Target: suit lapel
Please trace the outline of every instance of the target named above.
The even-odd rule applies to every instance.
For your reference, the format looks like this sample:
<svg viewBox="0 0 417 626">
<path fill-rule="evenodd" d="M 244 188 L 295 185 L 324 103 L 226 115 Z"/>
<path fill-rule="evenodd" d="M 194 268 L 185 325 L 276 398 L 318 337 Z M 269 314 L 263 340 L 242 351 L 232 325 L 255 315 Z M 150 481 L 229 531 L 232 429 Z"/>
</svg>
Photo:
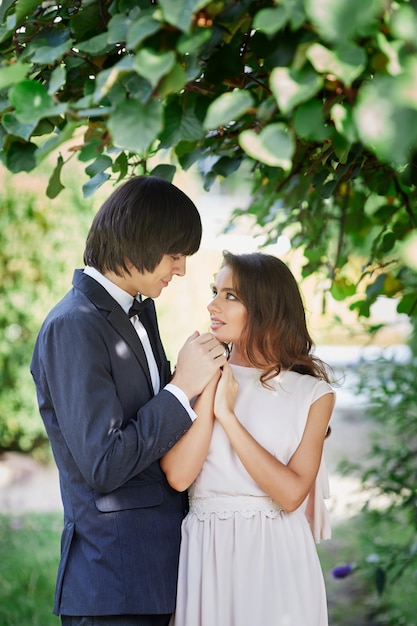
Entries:
<svg viewBox="0 0 417 626">
<path fill-rule="evenodd" d="M 88 298 L 126 342 L 134 353 L 138 361 L 146 376 L 151 394 L 154 395 L 152 383 L 147 360 L 142 344 L 135 329 L 130 320 L 120 305 L 110 295 L 103 286 L 86 274 L 81 270 L 76 270 L 73 281 L 73 285 L 82 292 Z"/>
</svg>

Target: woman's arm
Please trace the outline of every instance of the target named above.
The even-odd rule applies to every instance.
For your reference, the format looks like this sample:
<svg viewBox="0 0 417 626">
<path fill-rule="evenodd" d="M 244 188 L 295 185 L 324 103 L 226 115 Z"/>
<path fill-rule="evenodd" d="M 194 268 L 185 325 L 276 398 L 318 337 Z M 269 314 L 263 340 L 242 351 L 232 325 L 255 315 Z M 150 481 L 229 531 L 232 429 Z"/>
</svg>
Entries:
<svg viewBox="0 0 417 626">
<path fill-rule="evenodd" d="M 207 455 L 211 439 L 214 421 L 214 398 L 219 376 L 217 372 L 200 395 L 194 406 L 194 410 L 197 416 L 191 427 L 160 461 L 161 467 L 165 474 L 170 485 L 178 491 L 183 491 L 189 487 L 198 475 Z"/>
<path fill-rule="evenodd" d="M 237 390 L 237 383 L 234 378 L 230 367 L 227 363 L 223 368 L 222 376 L 217 388 L 214 406 L 215 417 L 222 425 L 237 455 L 248 472 L 260 487 L 285 511 L 289 512 L 298 508 L 307 496 L 316 477 L 320 464 L 324 440 L 334 404 L 334 396 L 331 392 L 321 397 L 311 405 L 305 430 L 301 441 L 297 449 L 287 465 L 283 464 L 257 442 L 238 420 L 234 412 L 234 406 Z"/>
</svg>

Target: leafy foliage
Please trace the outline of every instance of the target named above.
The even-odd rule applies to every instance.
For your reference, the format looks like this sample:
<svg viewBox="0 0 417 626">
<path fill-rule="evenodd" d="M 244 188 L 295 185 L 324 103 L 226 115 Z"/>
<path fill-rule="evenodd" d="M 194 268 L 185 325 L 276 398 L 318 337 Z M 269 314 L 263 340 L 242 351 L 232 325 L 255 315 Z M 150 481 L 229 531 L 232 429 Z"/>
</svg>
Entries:
<svg viewBox="0 0 417 626">
<path fill-rule="evenodd" d="M 0 194 L 0 444 L 0 453 L 5 450 L 35 451 L 39 455 L 49 448 L 45 431 L 38 410 L 34 385 L 29 370 L 34 341 L 40 326 L 47 312 L 67 290 L 74 267 L 82 262 L 78 257 L 82 248 L 78 243 L 86 233 L 92 212 L 77 204 L 76 197 L 72 198 L 73 213 L 64 214 L 55 209 L 41 197 L 37 199 L 34 192 L 29 191 L 16 193 L 3 183 L 3 188 Z"/>
<path fill-rule="evenodd" d="M 61 514 L 34 514 L 17 517 L 0 516 L 0 623 L 5 626 L 29 625 L 34 626 L 55 626 L 59 620 L 52 613 L 52 601 L 59 558 L 60 533 L 62 525 Z"/>
<path fill-rule="evenodd" d="M 48 197 L 55 198 L 63 188 L 61 173 L 68 160 L 76 157 L 85 164 L 89 180 L 83 188 L 86 197 L 109 179 L 121 180 L 132 173 L 153 172 L 172 178 L 177 167 L 185 170 L 198 165 L 208 190 L 214 182 L 237 176 L 251 185 L 248 206 L 238 208 L 235 215 L 250 214 L 272 242 L 284 233 L 290 237 L 292 246 L 305 250 L 304 275 L 321 272 L 333 297 L 342 300 L 354 295 L 360 282 L 365 287 L 352 306 L 364 317 L 379 295 L 399 298 L 399 311 L 417 316 L 415 260 L 410 265 L 403 244 L 412 245 L 416 227 L 417 137 L 417 12 L 415 0 L 276 0 L 236 0 L 230 3 L 223 0 L 84 0 L 40 3 L 33 0 L 4 0 L 0 7 L 0 113 L 1 159 L 10 172 L 31 171 L 50 154 L 59 155 L 47 188 Z M 352 256 L 362 259 L 353 269 Z M 69 155 L 62 152 L 70 141 Z"/>
<path fill-rule="evenodd" d="M 417 401 L 415 390 L 415 382 L 417 374 L 417 354 L 416 350 L 417 324 L 414 324 L 414 334 L 410 343 L 414 355 L 406 365 L 383 359 L 376 361 L 370 369 L 369 363 L 359 366 L 357 392 L 367 394 L 371 401 L 367 414 L 375 424 L 367 460 L 361 476 L 363 489 L 369 496 L 362 513 L 369 525 L 368 543 L 371 553 L 361 565 L 373 577 L 376 590 L 382 598 L 388 586 L 395 597 L 395 590 L 405 577 L 415 577 L 417 562 Z M 401 607 L 394 604 L 390 609 L 382 600 L 378 610 L 389 615 L 389 620 L 380 623 L 394 624 L 401 623 L 391 614 L 394 609 L 401 612 Z M 381 540 L 381 533 L 385 525 L 402 528 L 399 538 L 392 536 Z M 350 472 L 355 466 L 345 460 L 340 468 Z"/>
</svg>

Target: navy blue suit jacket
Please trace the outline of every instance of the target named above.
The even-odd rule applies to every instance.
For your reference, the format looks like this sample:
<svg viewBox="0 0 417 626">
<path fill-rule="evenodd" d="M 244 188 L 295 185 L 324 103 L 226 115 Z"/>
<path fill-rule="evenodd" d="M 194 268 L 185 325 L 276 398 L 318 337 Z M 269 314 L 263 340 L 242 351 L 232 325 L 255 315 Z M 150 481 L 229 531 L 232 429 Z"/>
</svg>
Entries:
<svg viewBox="0 0 417 626">
<path fill-rule="evenodd" d="M 75 271 L 72 289 L 49 314 L 43 324 L 36 342 L 31 365 L 32 374 L 36 385 L 39 406 L 59 471 L 64 513 L 64 526 L 54 608 L 55 614 L 78 615 L 103 615 L 169 613 L 174 610 L 181 523 L 187 509 L 187 499 L 168 485 L 158 460 L 188 429 L 192 422 L 186 410 L 174 395 L 165 390 L 154 396 L 145 354 L 134 327 L 125 312 L 100 284 L 80 270 Z M 159 337 L 154 304 L 144 313 L 156 328 L 162 387 L 170 380 L 170 367 Z"/>
</svg>

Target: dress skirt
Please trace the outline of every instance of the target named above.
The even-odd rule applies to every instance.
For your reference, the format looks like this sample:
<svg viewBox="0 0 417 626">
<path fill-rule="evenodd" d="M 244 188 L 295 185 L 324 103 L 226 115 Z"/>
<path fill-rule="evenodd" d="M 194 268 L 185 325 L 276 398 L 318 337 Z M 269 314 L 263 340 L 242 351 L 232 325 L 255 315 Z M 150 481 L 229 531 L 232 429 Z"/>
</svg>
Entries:
<svg viewBox="0 0 417 626">
<path fill-rule="evenodd" d="M 189 513 L 182 524 L 182 546 L 179 569 L 179 581 L 176 613 L 171 622 L 174 626 L 327 626 L 327 604 L 322 572 L 312 532 L 302 509 L 288 514 L 283 512 L 267 497 L 243 496 L 220 497 L 191 499 Z"/>
</svg>

